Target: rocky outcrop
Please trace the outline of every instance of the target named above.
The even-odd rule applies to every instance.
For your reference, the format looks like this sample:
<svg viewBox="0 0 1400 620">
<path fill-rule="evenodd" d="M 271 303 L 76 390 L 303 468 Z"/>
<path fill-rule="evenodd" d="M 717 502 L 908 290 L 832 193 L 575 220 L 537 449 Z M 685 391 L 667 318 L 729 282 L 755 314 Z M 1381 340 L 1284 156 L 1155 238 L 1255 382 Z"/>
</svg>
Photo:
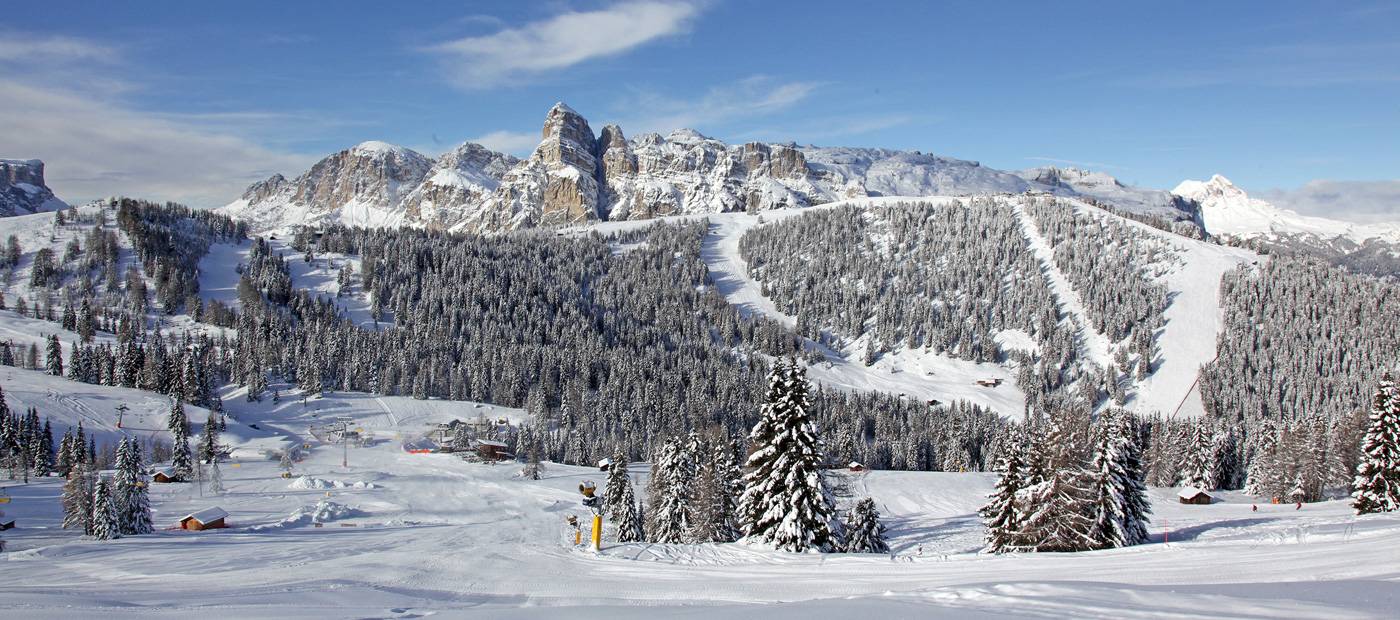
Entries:
<svg viewBox="0 0 1400 620">
<path fill-rule="evenodd" d="M 733 146 L 686 128 L 662 136 L 651 132 L 628 140 L 619 126 L 607 124 L 596 137 L 585 118 L 561 102 L 547 112 L 537 148 L 523 161 L 468 144 L 432 162 L 406 149 L 381 143 L 367 143 L 325 159 L 304 175 L 290 182 L 278 176 L 250 187 L 242 200 L 226 208 L 235 215 L 253 221 L 255 229 L 302 222 L 331 221 L 365 225 L 401 225 L 478 232 L 493 232 L 540 226 L 564 226 L 603 220 L 635 220 L 671 215 L 778 209 L 867 196 L 914 196 L 1043 191 L 1068 196 L 1092 197 L 1131 210 L 1181 211 L 1182 201 L 1166 192 L 1130 188 L 1103 174 L 1050 168 L 1014 173 L 987 168 L 978 163 L 916 152 L 882 149 L 834 148 L 753 142 Z M 1191 219 L 1190 213 L 1173 215 L 1173 219 Z"/>
<path fill-rule="evenodd" d="M 422 182 L 405 197 L 402 204 L 406 221 L 419 223 L 430 229 L 448 229 L 460 225 L 470 214 L 465 207 L 481 204 L 496 191 L 503 176 L 519 162 L 518 158 L 493 151 L 474 143 L 466 143 L 440 157 L 428 172 Z"/>
<path fill-rule="evenodd" d="M 67 204 L 57 198 L 45 183 L 43 162 L 37 159 L 23 160 L 0 159 L 0 217 L 30 214 L 67 208 Z"/>
<path fill-rule="evenodd" d="M 266 230 L 288 226 L 329 222 L 365 226 L 409 226 L 445 229 L 460 224 L 471 208 L 495 191 L 501 176 L 519 160 L 474 144 L 465 144 L 435 160 L 413 150 L 372 140 L 334 154 L 316 163 L 311 169 L 291 181 L 278 174 L 250 186 L 239 200 L 221 209 L 224 213 L 248 222 L 254 230 Z"/>
</svg>

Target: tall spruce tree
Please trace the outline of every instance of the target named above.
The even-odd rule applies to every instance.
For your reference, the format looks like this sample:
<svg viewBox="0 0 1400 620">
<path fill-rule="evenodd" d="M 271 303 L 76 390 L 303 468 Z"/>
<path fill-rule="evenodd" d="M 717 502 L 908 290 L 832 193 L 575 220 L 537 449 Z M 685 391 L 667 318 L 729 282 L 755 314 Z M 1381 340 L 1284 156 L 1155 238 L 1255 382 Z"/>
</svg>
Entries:
<svg viewBox="0 0 1400 620">
<path fill-rule="evenodd" d="M 878 509 L 873 498 L 866 497 L 858 501 L 848 514 L 844 529 L 845 539 L 843 550 L 848 553 L 889 553 L 889 548 L 884 537 L 887 528 L 881 523 Z"/>
<path fill-rule="evenodd" d="M 666 440 L 658 450 L 648 490 L 649 503 L 648 518 L 648 539 L 653 542 L 670 544 L 690 542 L 690 485 L 694 482 L 686 478 L 686 472 L 692 468 L 687 462 L 687 452 L 682 442 L 674 437 Z"/>
<path fill-rule="evenodd" d="M 1022 508 L 1016 500 L 1025 483 L 1026 451 L 1024 438 L 1019 432 L 1014 432 L 1006 442 L 995 469 L 1000 475 L 988 502 L 980 511 L 986 528 L 985 539 L 987 552 L 1002 553 L 1015 549 L 1021 526 Z"/>
<path fill-rule="evenodd" d="M 189 425 L 185 415 L 183 406 L 177 398 L 170 415 L 169 426 L 171 430 L 172 467 L 176 479 L 182 481 L 188 481 L 192 479 L 194 472 L 194 464 L 188 438 Z"/>
<path fill-rule="evenodd" d="M 811 550 L 830 551 L 839 544 L 832 521 L 836 505 L 823 477 L 824 449 L 815 424 L 809 415 L 808 386 L 804 370 L 793 360 L 778 360 L 770 374 L 767 395 L 760 411 L 760 418 L 749 436 L 753 448 L 747 462 L 750 471 L 745 475 L 745 489 L 738 508 L 741 527 L 747 539 L 771 545 L 778 550 L 801 552 Z"/>
<path fill-rule="evenodd" d="M 108 481 L 99 477 L 95 484 L 92 505 L 92 530 L 91 535 L 98 540 L 108 540 L 122 537 L 113 490 Z"/>
<path fill-rule="evenodd" d="M 1101 417 L 1095 429 L 1094 453 L 1086 473 L 1089 487 L 1088 506 L 1091 525 L 1090 536 L 1096 548 L 1111 548 L 1139 544 L 1147 540 L 1146 515 L 1150 514 L 1134 425 L 1130 414 L 1120 410 L 1111 410 Z"/>
<path fill-rule="evenodd" d="M 139 535 L 151 533 L 154 529 L 151 516 L 148 492 L 149 483 L 143 467 L 140 444 L 135 440 L 123 439 L 118 448 L 114 483 L 115 505 L 118 515 L 120 531 L 122 535 Z"/>
<path fill-rule="evenodd" d="M 63 490 L 61 502 L 64 512 L 63 528 L 81 530 L 85 535 L 90 535 L 92 531 L 92 503 L 94 492 L 91 476 L 81 464 L 70 470 Z"/>
<path fill-rule="evenodd" d="M 1369 424 L 1362 441 L 1362 454 L 1353 485 L 1353 506 L 1358 514 L 1400 511 L 1400 396 L 1391 374 L 1387 372 L 1382 376 L 1375 393 L 1369 419 Z"/>
<path fill-rule="evenodd" d="M 618 542 L 641 542 L 644 536 L 642 524 L 633 487 L 627 470 L 628 464 L 625 456 L 620 451 L 614 458 L 610 467 L 604 498 L 604 511 L 613 524 Z"/>
<path fill-rule="evenodd" d="M 1037 482 L 1023 489 L 1019 501 L 1025 508 L 1017 549 L 1025 551 L 1064 552 L 1087 550 L 1093 547 L 1090 531 L 1092 524 L 1086 514 L 1087 492 L 1081 452 L 1083 448 L 1080 421 L 1073 411 L 1063 410 L 1049 416 L 1047 431 L 1038 435 L 1039 447 L 1033 453 L 1041 463 L 1031 467 Z"/>
</svg>

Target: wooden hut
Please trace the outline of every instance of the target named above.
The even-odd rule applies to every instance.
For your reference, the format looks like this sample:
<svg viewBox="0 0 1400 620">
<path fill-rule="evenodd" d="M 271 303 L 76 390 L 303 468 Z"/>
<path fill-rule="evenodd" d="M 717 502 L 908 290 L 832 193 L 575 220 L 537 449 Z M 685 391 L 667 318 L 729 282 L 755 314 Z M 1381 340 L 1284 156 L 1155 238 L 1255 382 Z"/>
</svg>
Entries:
<svg viewBox="0 0 1400 620">
<path fill-rule="evenodd" d="M 201 530 L 227 528 L 225 521 L 228 515 L 224 510 L 218 507 L 210 507 L 187 515 L 180 520 L 181 529 L 200 531 Z"/>
<path fill-rule="evenodd" d="M 1208 505 L 1212 503 L 1213 497 L 1203 490 L 1193 486 L 1187 486 L 1182 488 L 1178 495 L 1179 502 L 1182 504 L 1203 505 Z"/>
<path fill-rule="evenodd" d="M 507 452 L 508 444 L 500 441 L 481 439 L 476 440 L 476 449 L 479 456 L 484 459 L 491 460 L 502 460 L 509 457 Z"/>
<path fill-rule="evenodd" d="M 853 461 L 848 464 L 848 470 L 851 472 L 864 472 L 867 468 L 861 463 Z"/>
<path fill-rule="evenodd" d="M 177 481 L 175 474 L 174 469 L 169 467 L 154 469 L 152 475 L 152 481 L 156 483 L 171 483 Z"/>
</svg>

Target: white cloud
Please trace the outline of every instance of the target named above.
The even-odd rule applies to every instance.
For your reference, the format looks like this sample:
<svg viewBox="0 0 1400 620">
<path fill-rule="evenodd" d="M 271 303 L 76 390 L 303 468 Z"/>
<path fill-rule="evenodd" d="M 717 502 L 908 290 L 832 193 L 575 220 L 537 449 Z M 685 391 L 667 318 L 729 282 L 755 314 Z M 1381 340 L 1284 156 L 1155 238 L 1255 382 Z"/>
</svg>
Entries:
<svg viewBox="0 0 1400 620">
<path fill-rule="evenodd" d="M 1281 207 L 1305 214 L 1361 222 L 1400 222 L 1400 180 L 1366 181 L 1349 181 L 1315 180 L 1295 189 L 1287 190 L 1276 189 L 1260 192 L 1258 196 Z"/>
<path fill-rule="evenodd" d="M 541 134 L 537 132 L 526 132 L 494 131 L 478 137 L 469 138 L 467 142 L 473 142 L 495 151 L 521 156 L 528 156 L 541 141 Z"/>
<path fill-rule="evenodd" d="M 239 196 L 248 184 L 278 171 L 289 173 L 303 169 L 314 160 L 307 157 L 274 151 L 232 135 L 215 132 L 196 124 L 174 121 L 80 94 L 0 78 L 0 135 L 6 136 L 0 156 L 43 159 L 46 164 L 46 181 L 59 197 L 74 202 L 114 195 L 126 195 L 156 200 L 171 200 L 201 207 L 222 205 Z"/>
<path fill-rule="evenodd" d="M 588 60 L 620 54 L 657 39 L 683 32 L 700 10 L 694 3 L 669 0 L 646 0 L 620 3 L 600 10 L 581 12 L 567 12 L 539 21 L 481 36 L 465 37 L 430 47 L 428 51 L 441 55 L 452 74 L 453 81 L 463 87 L 476 88 L 496 86 L 522 77 L 573 66 Z"/>
<path fill-rule="evenodd" d="M 92 61 L 107 63 L 116 62 L 119 55 L 115 48 L 87 40 L 61 36 L 36 36 L 20 33 L 8 33 L 0 33 L 0 60 L 11 62 L 19 62 L 28 61 L 48 64 L 63 62 Z"/>
<path fill-rule="evenodd" d="M 244 137 L 252 125 L 269 122 L 266 114 L 249 112 L 210 114 L 175 114 L 145 110 L 131 106 L 118 96 L 140 88 L 121 77 L 124 60 L 115 48 L 93 41 L 58 36 L 40 37 L 0 31 L 0 137 L 0 157 L 37 158 L 46 161 L 46 181 L 59 197 L 73 203 L 114 195 L 183 202 L 195 206 L 219 206 L 239 196 L 249 183 L 277 172 L 294 172 L 307 166 L 313 159 L 263 146 Z"/>
<path fill-rule="evenodd" d="M 692 128 L 704 131 L 709 126 L 718 125 L 741 119 L 756 118 L 787 109 L 806 99 L 820 85 L 812 82 L 780 82 L 768 76 L 752 76 L 734 83 L 713 87 L 697 99 L 677 99 L 646 92 L 637 93 L 618 107 L 629 110 L 647 110 L 646 115 L 625 120 L 622 126 L 638 132 L 654 131 L 664 133 L 680 128 Z"/>
</svg>

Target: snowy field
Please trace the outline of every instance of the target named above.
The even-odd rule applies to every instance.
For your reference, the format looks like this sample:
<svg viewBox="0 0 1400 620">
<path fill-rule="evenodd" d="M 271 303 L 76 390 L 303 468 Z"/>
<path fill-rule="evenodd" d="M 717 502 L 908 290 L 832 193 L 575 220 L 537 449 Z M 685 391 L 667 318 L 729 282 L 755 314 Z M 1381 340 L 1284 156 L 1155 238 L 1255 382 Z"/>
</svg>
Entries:
<svg viewBox="0 0 1400 620">
<path fill-rule="evenodd" d="M 1262 504 L 1253 512 L 1249 498 L 1229 491 L 1213 506 L 1180 505 L 1173 489 L 1153 489 L 1153 543 L 1130 548 L 1072 554 L 990 556 L 978 553 L 983 529 L 976 513 L 995 478 L 988 474 L 873 472 L 851 475 L 852 496 L 874 496 L 890 529 L 891 555 L 783 554 L 737 545 L 606 544 L 601 554 L 573 546 L 565 515 L 584 515 L 576 488 L 583 479 L 604 480 L 596 469 L 551 464 L 539 482 L 519 479 L 519 466 L 468 463 L 448 454 L 407 454 L 400 444 L 444 420 L 481 416 L 520 419 L 521 411 L 476 404 L 340 393 L 303 401 L 284 387 L 281 402 L 247 403 L 236 390 L 224 395 L 234 419 L 224 440 L 236 448 L 234 459 L 220 466 L 227 492 L 217 497 L 193 484 L 153 484 L 154 515 L 158 528 L 168 528 L 190 511 L 217 505 L 230 512 L 230 530 L 201 532 L 164 529 L 152 535 L 99 543 L 60 528 L 60 479 L 3 483 L 13 502 L 0 506 L 19 526 L 6 532 L 5 579 L 0 581 L 0 617 L 27 618 L 113 616 L 149 618 L 230 617 L 478 617 L 482 618 L 821 617 L 871 613 L 892 617 L 1100 617 L 1391 618 L 1400 595 L 1400 516 L 1353 517 L 1344 500 L 1295 507 Z M 69 382 L 30 371 L 6 369 L 1 376 L 11 407 L 53 397 L 67 404 L 44 409 L 57 419 L 70 411 L 88 427 L 118 434 L 110 419 L 115 401 L 155 413 L 146 393 Z M 348 416 L 375 439 L 364 448 L 321 444 L 308 428 L 336 416 Z M 290 479 L 283 479 L 268 449 L 308 444 Z M 645 483 L 645 464 L 636 464 L 635 482 Z"/>
</svg>

